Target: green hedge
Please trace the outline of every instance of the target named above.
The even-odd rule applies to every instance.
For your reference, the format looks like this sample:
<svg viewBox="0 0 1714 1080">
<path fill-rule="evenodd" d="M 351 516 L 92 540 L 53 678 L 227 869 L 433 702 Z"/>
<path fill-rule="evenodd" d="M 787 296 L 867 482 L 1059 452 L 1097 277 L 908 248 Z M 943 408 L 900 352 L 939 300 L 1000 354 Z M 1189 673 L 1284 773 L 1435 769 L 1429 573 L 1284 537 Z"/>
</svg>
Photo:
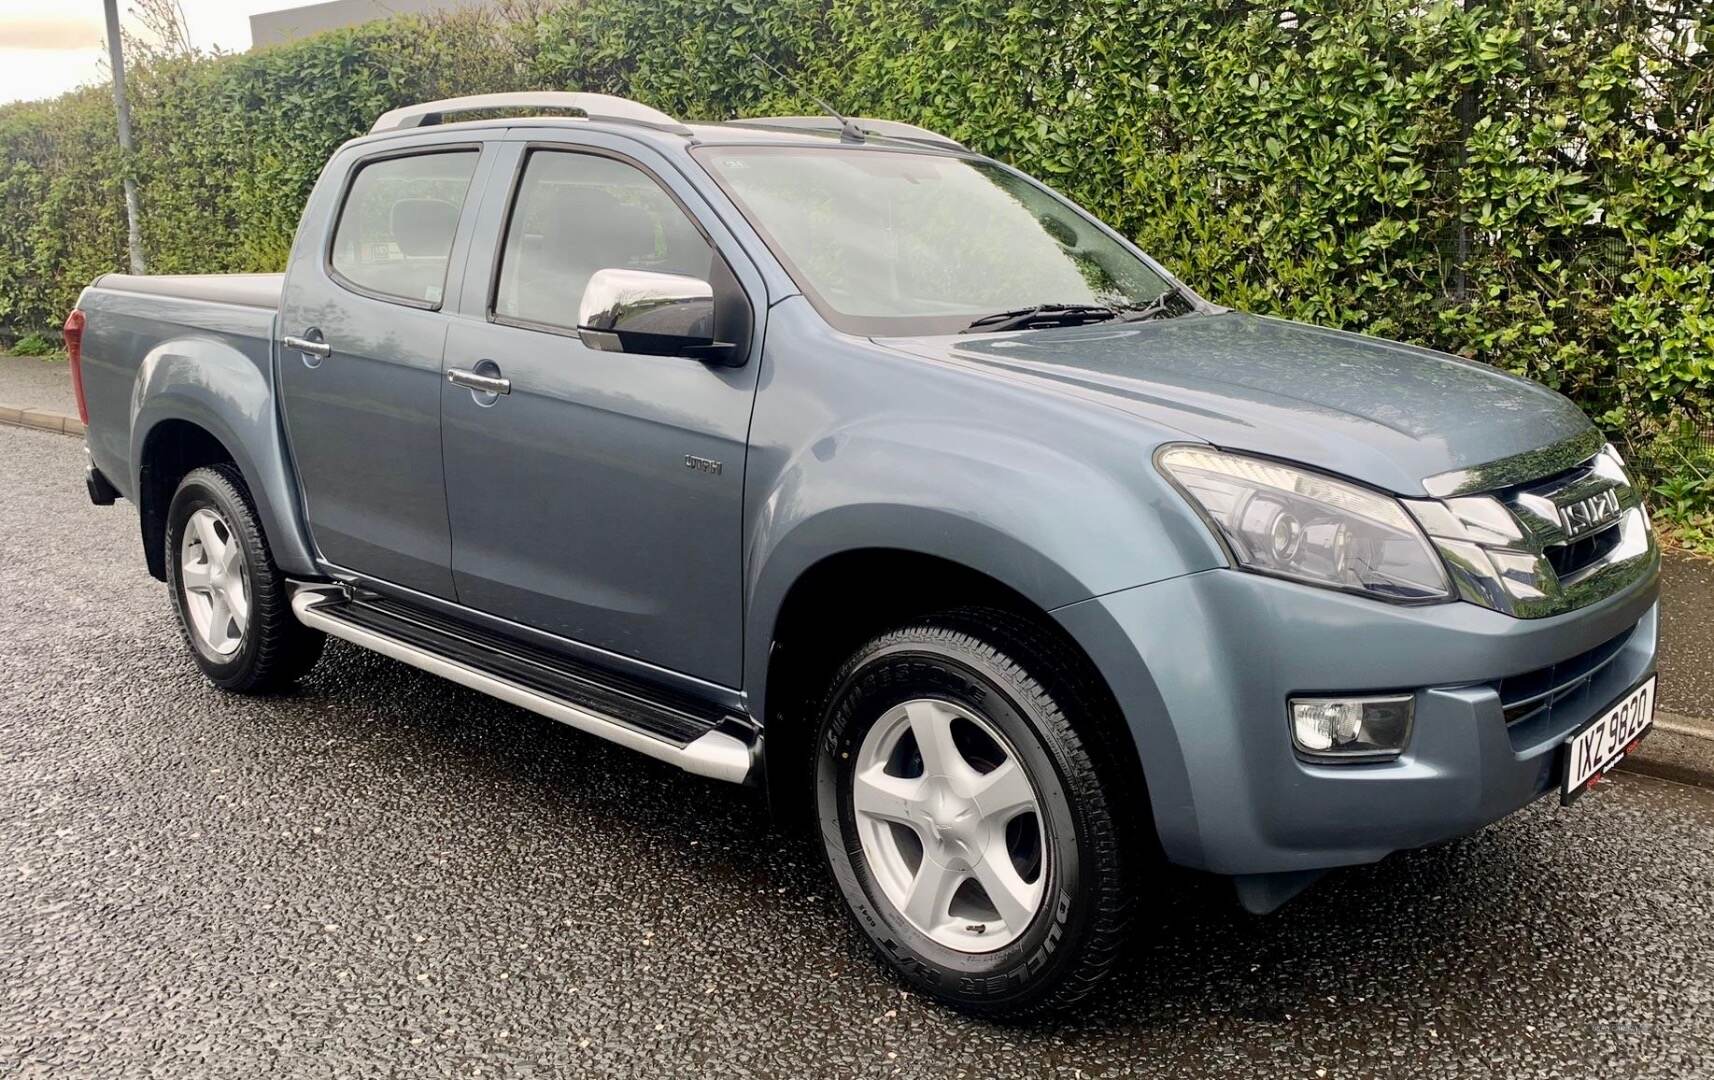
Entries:
<svg viewBox="0 0 1714 1080">
<path fill-rule="evenodd" d="M 550 86 L 624 93 L 691 119 L 811 108 L 746 59 L 760 52 L 851 112 L 921 122 L 1046 179 L 1111 221 L 1217 302 L 1418 341 L 1524 372 L 1568 392 L 1643 453 L 1665 432 L 1704 429 L 1714 415 L 1714 54 L 1714 4 L 1651 7 L 1608 0 L 1467 0 L 1470 6 L 1327 0 L 1267 9 L 1237 0 L 1034 0 L 585 0 L 537 7 L 514 24 L 480 14 L 394 21 L 239 56 L 155 62 L 135 74 L 135 121 L 146 249 L 154 272 L 278 269 L 301 205 L 329 151 L 392 106 L 447 94 Z M 124 266 L 122 209 L 109 97 L 100 88 L 0 113 L 0 325 L 15 332 L 55 325 L 88 278 Z"/>
</svg>

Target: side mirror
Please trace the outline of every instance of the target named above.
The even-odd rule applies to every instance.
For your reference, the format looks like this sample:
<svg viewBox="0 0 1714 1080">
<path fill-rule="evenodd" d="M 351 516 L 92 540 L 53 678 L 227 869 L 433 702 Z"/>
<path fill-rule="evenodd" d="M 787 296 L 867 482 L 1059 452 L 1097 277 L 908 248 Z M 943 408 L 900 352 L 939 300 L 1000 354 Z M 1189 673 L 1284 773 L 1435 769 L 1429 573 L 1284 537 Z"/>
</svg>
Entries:
<svg viewBox="0 0 1714 1080">
<path fill-rule="evenodd" d="M 592 349 L 643 354 L 690 357 L 720 364 L 733 363 L 736 344 L 717 341 L 714 287 L 707 281 L 692 276 L 608 267 L 592 274 L 581 299 L 577 329 L 583 344 Z"/>
</svg>

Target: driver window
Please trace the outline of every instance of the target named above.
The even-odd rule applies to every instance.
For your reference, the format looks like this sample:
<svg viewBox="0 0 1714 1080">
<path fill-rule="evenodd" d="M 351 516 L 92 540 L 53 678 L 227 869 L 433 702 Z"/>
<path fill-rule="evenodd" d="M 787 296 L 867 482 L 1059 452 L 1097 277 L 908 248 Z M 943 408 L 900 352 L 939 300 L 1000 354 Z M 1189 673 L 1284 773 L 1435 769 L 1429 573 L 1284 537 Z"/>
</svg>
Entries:
<svg viewBox="0 0 1714 1080">
<path fill-rule="evenodd" d="M 711 270 L 712 248 L 677 203 L 644 171 L 613 158 L 577 152 L 535 150 L 528 156 L 507 227 L 493 309 L 499 318 L 573 329 L 586 283 L 598 269 L 623 268 L 682 274 L 708 279 Z"/>
</svg>

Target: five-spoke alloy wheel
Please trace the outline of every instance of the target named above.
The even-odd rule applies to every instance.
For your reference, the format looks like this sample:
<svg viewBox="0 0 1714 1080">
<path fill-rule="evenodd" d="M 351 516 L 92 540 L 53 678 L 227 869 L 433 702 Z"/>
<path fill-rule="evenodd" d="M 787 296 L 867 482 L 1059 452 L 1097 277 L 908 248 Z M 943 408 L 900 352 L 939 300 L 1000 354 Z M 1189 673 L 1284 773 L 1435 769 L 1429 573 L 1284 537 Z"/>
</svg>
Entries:
<svg viewBox="0 0 1714 1080">
<path fill-rule="evenodd" d="M 822 707 L 814 758 L 815 808 L 828 865 L 855 922 L 899 975 L 929 994 L 968 1010 L 1013 1015 L 1064 1006 L 1086 994 L 1116 958 L 1128 920 L 1133 891 L 1126 881 L 1129 864 L 1111 793 L 1124 777 L 1122 761 L 1081 734 L 1113 723 L 1111 705 L 1078 670 L 1060 639 L 1007 613 L 962 608 L 879 636 L 858 650 L 836 675 Z"/>
<path fill-rule="evenodd" d="M 180 575 L 185 595 L 185 606 L 197 646 L 217 656 L 229 657 L 240 648 L 249 618 L 249 584 L 242 551 L 229 523 L 210 507 L 200 507 L 191 514 L 180 541 Z"/>
<path fill-rule="evenodd" d="M 179 484 L 167 511 L 164 559 L 171 596 L 193 658 L 209 679 L 221 688 L 241 692 L 269 692 L 286 687 L 313 664 L 324 645 L 323 635 L 300 624 L 291 613 L 287 582 L 274 563 L 250 495 L 238 470 L 228 463 L 192 469 Z"/>
<path fill-rule="evenodd" d="M 1041 810 L 1027 770 L 996 728 L 977 713 L 952 702 L 918 698 L 889 709 L 864 737 L 853 776 L 853 803 L 864 856 L 883 893 L 911 926 L 941 945 L 969 952 L 989 952 L 1019 938 L 1040 908 L 1044 894 L 1046 853 L 1041 838 Z"/>
</svg>

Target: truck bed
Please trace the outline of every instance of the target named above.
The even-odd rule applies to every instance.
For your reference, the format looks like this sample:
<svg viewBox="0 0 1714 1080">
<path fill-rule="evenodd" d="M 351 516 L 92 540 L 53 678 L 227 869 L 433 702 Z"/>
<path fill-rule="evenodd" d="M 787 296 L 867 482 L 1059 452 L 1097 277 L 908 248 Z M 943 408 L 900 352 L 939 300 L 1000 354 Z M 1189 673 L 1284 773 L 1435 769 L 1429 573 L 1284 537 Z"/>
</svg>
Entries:
<svg viewBox="0 0 1714 1080">
<path fill-rule="evenodd" d="M 132 275 L 115 273 L 102 276 L 94 283 L 93 288 L 156 295 L 266 309 L 272 312 L 278 308 L 283 289 L 284 275 L 279 273 L 177 275 Z"/>
<path fill-rule="evenodd" d="M 234 458 L 246 464 L 247 452 L 273 444 L 275 429 L 271 356 L 277 310 L 284 283 L 283 274 L 187 275 L 143 276 L 108 273 L 84 291 L 77 306 L 86 314 L 81 366 L 89 417 L 87 444 L 95 464 L 126 498 L 133 498 L 142 436 L 157 419 L 183 419 L 216 433 Z"/>
<path fill-rule="evenodd" d="M 181 300 L 207 300 L 214 303 L 234 303 L 240 307 L 261 307 L 268 310 L 279 309 L 279 295 L 286 287 L 286 274 L 104 274 L 94 282 L 93 288 L 105 288 L 122 293 L 148 293 L 157 297 L 172 297 Z"/>
</svg>

